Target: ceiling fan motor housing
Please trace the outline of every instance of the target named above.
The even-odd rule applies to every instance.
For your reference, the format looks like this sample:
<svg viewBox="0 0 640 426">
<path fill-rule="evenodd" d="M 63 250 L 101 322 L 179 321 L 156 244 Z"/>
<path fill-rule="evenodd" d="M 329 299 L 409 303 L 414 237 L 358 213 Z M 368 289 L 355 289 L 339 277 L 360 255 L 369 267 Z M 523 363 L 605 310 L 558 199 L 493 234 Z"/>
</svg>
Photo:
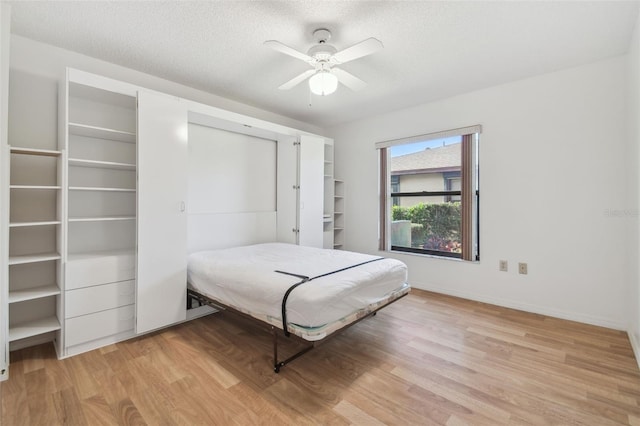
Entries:
<svg viewBox="0 0 640 426">
<path fill-rule="evenodd" d="M 329 41 L 331 37 L 331 32 L 326 29 L 322 28 L 314 31 L 313 34 L 314 41 L 319 44 L 323 44 Z"/>
<path fill-rule="evenodd" d="M 328 61 L 332 55 L 333 55 L 338 51 L 334 46 L 326 44 L 320 44 L 311 47 L 308 52 L 308 55 L 314 58 L 319 61 Z"/>
<path fill-rule="evenodd" d="M 326 29 L 318 29 L 313 32 L 313 36 L 314 40 L 317 44 L 311 47 L 308 51 L 308 55 L 312 57 L 319 62 L 328 62 L 332 56 L 338 51 L 334 46 L 327 44 L 331 37 L 330 31 Z"/>
</svg>

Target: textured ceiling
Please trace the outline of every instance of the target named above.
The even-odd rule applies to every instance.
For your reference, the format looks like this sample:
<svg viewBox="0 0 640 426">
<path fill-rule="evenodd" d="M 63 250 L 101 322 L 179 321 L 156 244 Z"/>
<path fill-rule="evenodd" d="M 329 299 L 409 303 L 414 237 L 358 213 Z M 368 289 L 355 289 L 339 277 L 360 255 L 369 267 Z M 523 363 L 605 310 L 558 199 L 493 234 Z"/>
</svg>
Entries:
<svg viewBox="0 0 640 426">
<path fill-rule="evenodd" d="M 562 2 L 556 1 L 515 2 L 337 1 L 270 1 L 74 2 L 55 1 L 37 2 L 8 1 L 12 6 L 12 29 L 13 33 L 161 77 L 319 126 L 325 127 L 531 76 L 588 63 L 627 52 L 639 9 L 639 1 Z M 354 93 L 342 85 L 335 94 L 325 97 L 312 96 L 304 83 L 287 92 L 276 87 L 309 68 L 305 63 L 262 46 L 264 41 L 274 39 L 304 52 L 313 45 L 312 31 L 323 26 L 333 32 L 332 43 L 339 51 L 369 37 L 380 39 L 385 47 L 382 51 L 343 65 L 344 69 L 369 83 L 364 90 Z"/>
</svg>

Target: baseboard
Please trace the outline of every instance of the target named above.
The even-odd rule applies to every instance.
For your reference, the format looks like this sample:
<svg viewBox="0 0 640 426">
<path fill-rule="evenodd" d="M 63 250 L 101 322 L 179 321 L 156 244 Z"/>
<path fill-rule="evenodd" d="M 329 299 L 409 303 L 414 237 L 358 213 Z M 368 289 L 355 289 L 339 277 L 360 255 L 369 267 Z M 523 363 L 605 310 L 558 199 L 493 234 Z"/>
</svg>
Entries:
<svg viewBox="0 0 640 426">
<path fill-rule="evenodd" d="M 569 311 L 559 310 L 520 302 L 507 299 L 495 298 L 467 292 L 451 291 L 451 289 L 417 284 L 411 284 L 416 288 L 457 297 L 504 307 L 566 320 L 574 321 L 587 324 L 623 331 L 627 330 L 627 324 L 614 321 L 604 318 L 577 313 Z"/>
</svg>

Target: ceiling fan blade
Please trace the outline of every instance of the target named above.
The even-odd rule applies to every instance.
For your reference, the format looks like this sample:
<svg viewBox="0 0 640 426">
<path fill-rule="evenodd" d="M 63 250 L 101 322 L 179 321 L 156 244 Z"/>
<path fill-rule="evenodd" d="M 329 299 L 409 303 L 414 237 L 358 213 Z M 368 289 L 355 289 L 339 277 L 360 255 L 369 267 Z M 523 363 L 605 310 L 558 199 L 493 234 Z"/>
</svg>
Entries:
<svg viewBox="0 0 640 426">
<path fill-rule="evenodd" d="M 362 89 L 368 85 L 365 82 L 351 74 L 341 69 L 333 67 L 331 71 L 338 79 L 338 81 L 353 91 L 357 91 Z"/>
<path fill-rule="evenodd" d="M 344 63 L 365 56 L 372 54 L 383 48 L 382 42 L 374 38 L 369 38 L 363 41 L 334 54 L 332 58 L 339 63 Z"/>
<path fill-rule="evenodd" d="M 280 86 L 279 89 L 282 90 L 288 90 L 292 88 L 298 84 L 302 82 L 314 74 L 316 71 L 315 69 L 311 69 L 301 74 Z"/>
<path fill-rule="evenodd" d="M 269 47 L 277 51 L 312 64 L 315 60 L 311 57 L 290 47 L 279 42 L 275 40 L 264 41 L 264 45 Z"/>
</svg>

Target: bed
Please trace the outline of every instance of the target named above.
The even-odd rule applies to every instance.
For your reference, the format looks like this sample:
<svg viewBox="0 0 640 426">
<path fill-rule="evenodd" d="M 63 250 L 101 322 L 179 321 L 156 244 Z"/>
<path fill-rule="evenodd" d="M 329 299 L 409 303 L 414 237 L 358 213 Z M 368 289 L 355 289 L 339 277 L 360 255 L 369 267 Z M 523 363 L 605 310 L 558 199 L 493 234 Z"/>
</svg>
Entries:
<svg viewBox="0 0 640 426">
<path fill-rule="evenodd" d="M 280 368 L 314 347 L 316 343 L 326 339 L 334 333 L 376 313 L 380 309 L 408 294 L 410 287 L 406 282 L 407 276 L 407 266 L 398 260 L 346 251 L 314 248 L 282 243 L 267 243 L 219 250 L 197 252 L 190 255 L 188 261 L 188 292 L 190 299 L 242 314 L 267 325 L 272 331 L 274 342 L 274 371 L 279 372 Z M 295 336 L 309 344 L 306 348 L 283 361 L 278 360 L 277 341 L 279 333 L 289 337 Z"/>
</svg>

